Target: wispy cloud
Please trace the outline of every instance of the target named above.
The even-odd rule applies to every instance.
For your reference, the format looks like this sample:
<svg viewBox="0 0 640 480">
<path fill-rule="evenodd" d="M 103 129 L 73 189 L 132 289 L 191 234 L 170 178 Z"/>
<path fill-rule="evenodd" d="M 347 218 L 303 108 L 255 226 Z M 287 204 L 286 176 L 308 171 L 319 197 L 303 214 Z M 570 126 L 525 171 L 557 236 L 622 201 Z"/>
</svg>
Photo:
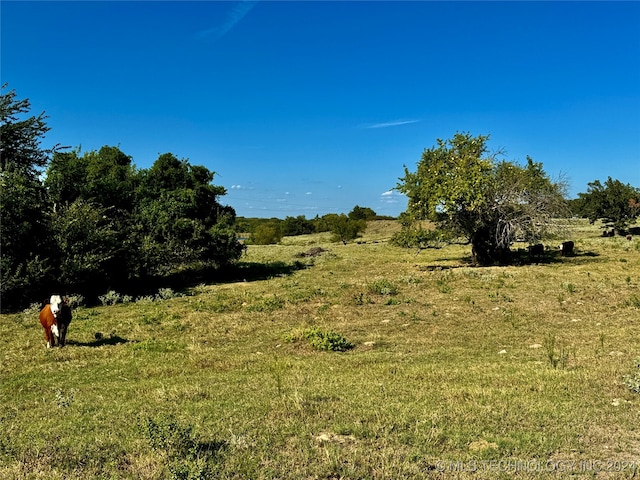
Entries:
<svg viewBox="0 0 640 480">
<path fill-rule="evenodd" d="M 388 204 L 396 204 L 402 201 L 406 201 L 406 196 L 398 191 L 393 190 L 389 190 L 381 193 L 381 202 Z"/>
<path fill-rule="evenodd" d="M 258 3 L 257 0 L 240 0 L 233 2 L 232 8 L 226 12 L 226 16 L 221 24 L 206 30 L 198 32 L 196 36 L 201 39 L 216 40 L 222 37 L 227 33 L 248 13 L 252 10 L 254 6 Z"/>
<path fill-rule="evenodd" d="M 398 120 L 367 125 L 364 128 L 371 129 L 386 128 L 416 123 L 421 120 L 415 119 L 411 120 Z"/>
</svg>

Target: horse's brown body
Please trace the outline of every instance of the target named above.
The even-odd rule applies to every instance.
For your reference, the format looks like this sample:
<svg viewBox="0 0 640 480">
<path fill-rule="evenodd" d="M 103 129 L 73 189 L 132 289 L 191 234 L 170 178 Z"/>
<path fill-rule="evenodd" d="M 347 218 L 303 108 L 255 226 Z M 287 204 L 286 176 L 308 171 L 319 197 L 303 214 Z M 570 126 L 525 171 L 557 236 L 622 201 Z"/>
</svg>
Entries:
<svg viewBox="0 0 640 480">
<path fill-rule="evenodd" d="M 71 309 L 65 300 L 58 305 L 58 310 L 56 313 L 52 307 L 52 303 L 46 304 L 40 312 L 39 316 L 40 322 L 45 332 L 45 339 L 47 343 L 47 348 L 55 346 L 57 337 L 59 346 L 64 348 L 67 330 L 72 318 Z"/>
</svg>

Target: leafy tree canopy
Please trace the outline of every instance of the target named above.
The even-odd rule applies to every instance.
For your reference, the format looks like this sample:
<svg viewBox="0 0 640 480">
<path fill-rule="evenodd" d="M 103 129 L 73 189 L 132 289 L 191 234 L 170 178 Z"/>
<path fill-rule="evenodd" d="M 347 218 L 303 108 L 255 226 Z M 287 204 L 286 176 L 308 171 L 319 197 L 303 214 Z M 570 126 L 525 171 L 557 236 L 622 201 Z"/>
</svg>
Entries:
<svg viewBox="0 0 640 480">
<path fill-rule="evenodd" d="M 0 96 L 0 203 L 2 255 L 0 259 L 0 285 L 3 309 L 24 306 L 41 299 L 52 291 L 63 291 L 94 295 L 108 288 L 124 288 L 149 283 L 143 281 L 186 270 L 217 268 L 240 259 L 244 247 L 236 238 L 234 209 L 219 203 L 219 197 L 226 193 L 224 188 L 212 184 L 215 173 L 202 166 L 193 166 L 169 153 L 161 155 L 149 170 L 137 170 L 130 157 L 117 147 L 105 146 L 99 150 L 81 154 L 79 149 L 66 152 L 41 147 L 42 138 L 48 130 L 44 114 L 29 116 L 29 100 L 17 100 L 14 91 L 4 92 Z"/>
<path fill-rule="evenodd" d="M 640 189 L 608 177 L 604 185 L 598 180 L 588 183 L 588 189 L 586 193 L 578 193 L 578 199 L 574 203 L 574 211 L 580 215 L 587 217 L 593 223 L 598 220 L 602 220 L 606 229 L 611 228 L 621 233 L 625 231 L 629 225 L 635 222 L 640 212 Z"/>
<path fill-rule="evenodd" d="M 474 263 L 487 264 L 506 260 L 510 245 L 518 238 L 530 242 L 535 242 L 554 229 L 551 218 L 561 214 L 565 206 L 564 196 L 565 186 L 563 182 L 553 182 L 544 172 L 541 165 L 528 158 L 524 167 L 512 162 L 498 160 L 501 152 L 489 153 L 487 147 L 488 135 L 472 136 L 468 133 L 456 133 L 450 140 L 437 139 L 437 146 L 424 150 L 415 172 L 410 172 L 405 166 L 405 173 L 396 188 L 408 197 L 408 208 L 403 217 L 405 223 L 427 219 L 438 223 L 440 228 L 465 236 L 471 243 Z"/>
<path fill-rule="evenodd" d="M 270 221 L 258 224 L 253 231 L 249 240 L 253 244 L 261 245 L 278 244 L 282 239 L 281 221 L 276 220 L 274 221 Z"/>
<path fill-rule="evenodd" d="M 0 167 L 2 171 L 18 171 L 35 178 L 39 173 L 40 169 L 46 165 L 54 149 L 43 149 L 40 144 L 44 136 L 49 130 L 44 112 L 36 116 L 23 117 L 29 114 L 31 107 L 28 99 L 17 100 L 15 90 L 0 94 Z M 3 84 L 1 90 L 7 89 L 7 84 Z"/>
<path fill-rule="evenodd" d="M 0 292 L 4 305 L 23 302 L 34 295 L 42 285 L 51 280 L 53 273 L 52 265 L 49 259 L 55 250 L 49 234 L 49 204 L 46 192 L 39 178 L 41 170 L 46 164 L 52 151 L 41 147 L 42 139 L 49 129 L 45 121 L 44 112 L 37 116 L 30 116 L 30 102 L 26 99 L 17 101 L 15 91 L 4 92 L 7 85 L 3 85 L 0 97 L 0 216 L 2 223 L 0 230 L 0 244 L 2 248 L 2 254 L 0 258 Z"/>
<path fill-rule="evenodd" d="M 338 215 L 336 214 L 331 214 L 323 217 L 328 224 L 332 235 L 332 241 L 340 241 L 346 245 L 351 240 L 355 239 L 365 230 L 367 225 L 365 220 L 354 220 L 343 214 Z"/>
<path fill-rule="evenodd" d="M 314 233 L 315 229 L 314 222 L 306 219 L 305 215 L 301 215 L 296 217 L 288 216 L 285 218 L 282 224 L 282 232 L 284 236 L 293 236 L 309 234 Z"/>
<path fill-rule="evenodd" d="M 348 217 L 353 220 L 369 220 L 374 219 L 377 215 L 375 211 L 370 208 L 366 207 L 361 207 L 357 204 L 350 213 L 349 211 Z"/>
</svg>

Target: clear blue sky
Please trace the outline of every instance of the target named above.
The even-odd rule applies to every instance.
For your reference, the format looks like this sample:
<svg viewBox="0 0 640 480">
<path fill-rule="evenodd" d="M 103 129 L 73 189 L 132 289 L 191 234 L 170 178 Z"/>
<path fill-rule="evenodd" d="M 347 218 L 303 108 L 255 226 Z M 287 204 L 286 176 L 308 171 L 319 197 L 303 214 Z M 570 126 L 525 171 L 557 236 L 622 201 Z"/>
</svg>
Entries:
<svg viewBox="0 0 640 480">
<path fill-rule="evenodd" d="M 21 98 L 30 98 L 34 113 L 47 112 L 50 128 L 43 146 L 62 144 L 90 151 L 105 145 L 119 146 L 139 168 L 148 168 L 161 153 L 169 152 L 217 172 L 214 183 L 228 189 L 222 203 L 232 205 L 240 216 L 274 217 L 347 213 L 356 205 L 373 208 L 378 214 L 396 215 L 406 209 L 406 199 L 392 190 L 406 165 L 413 171 L 423 151 L 458 131 L 491 135 L 490 149 L 506 149 L 506 159 L 524 163 L 528 154 L 554 178 L 561 174 L 569 178 L 571 198 L 586 190 L 588 182 L 609 177 L 640 187 L 640 2 L 554 2 L 300 1 L 20 2 L 1 1 L 1 80 Z"/>
</svg>

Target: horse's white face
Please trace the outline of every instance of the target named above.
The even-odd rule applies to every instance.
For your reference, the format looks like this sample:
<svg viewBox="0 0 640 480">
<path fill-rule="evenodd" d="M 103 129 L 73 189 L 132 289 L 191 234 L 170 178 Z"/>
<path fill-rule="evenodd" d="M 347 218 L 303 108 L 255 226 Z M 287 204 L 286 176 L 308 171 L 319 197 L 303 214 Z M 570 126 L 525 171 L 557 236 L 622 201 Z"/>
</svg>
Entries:
<svg viewBox="0 0 640 480">
<path fill-rule="evenodd" d="M 51 310 L 55 318 L 60 311 L 60 307 L 62 303 L 62 299 L 60 295 L 52 295 L 50 299 Z"/>
</svg>

